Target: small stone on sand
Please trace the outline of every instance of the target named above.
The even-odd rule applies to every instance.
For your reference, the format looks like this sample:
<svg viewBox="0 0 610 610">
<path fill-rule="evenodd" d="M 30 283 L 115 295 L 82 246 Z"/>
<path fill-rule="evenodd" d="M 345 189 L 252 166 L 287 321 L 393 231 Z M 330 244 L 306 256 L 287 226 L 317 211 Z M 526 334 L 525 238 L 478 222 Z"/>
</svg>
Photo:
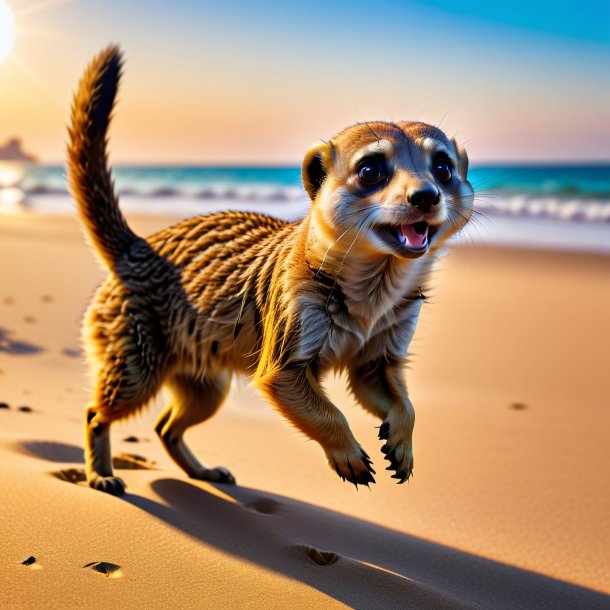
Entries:
<svg viewBox="0 0 610 610">
<path fill-rule="evenodd" d="M 23 563 L 22 564 L 26 566 L 29 566 L 35 563 L 36 562 L 36 558 L 34 556 L 30 556 L 21 562 Z"/>
<path fill-rule="evenodd" d="M 120 566 L 118 565 L 106 562 L 92 562 L 83 566 L 83 568 L 90 568 L 95 571 L 102 574 L 107 575 L 107 576 L 120 569 Z"/>
<path fill-rule="evenodd" d="M 526 404 L 517 402 L 513 403 L 512 402 L 509 406 L 510 409 L 515 410 L 525 410 L 528 408 Z"/>
<path fill-rule="evenodd" d="M 18 411 L 22 412 L 26 412 L 28 413 L 33 412 L 33 409 L 29 406 L 24 406 L 26 405 L 18 407 Z"/>
<path fill-rule="evenodd" d="M 8 403 L 4 402 L 0 402 L 0 409 L 10 409 L 10 407 Z"/>
</svg>

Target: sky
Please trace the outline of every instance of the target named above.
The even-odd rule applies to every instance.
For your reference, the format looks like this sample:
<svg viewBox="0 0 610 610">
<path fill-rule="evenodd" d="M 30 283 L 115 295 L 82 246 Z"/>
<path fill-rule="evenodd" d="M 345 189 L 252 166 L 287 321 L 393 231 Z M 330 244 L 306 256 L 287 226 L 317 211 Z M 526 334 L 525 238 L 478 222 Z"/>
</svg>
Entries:
<svg viewBox="0 0 610 610">
<path fill-rule="evenodd" d="M 610 0 L 485 2 L 477 0 L 445 1 L 294 1 L 120 0 L 5 0 L 15 14 L 17 36 L 12 52 L 0 65 L 0 144 L 13 135 L 23 138 L 25 149 L 49 164 L 63 162 L 70 98 L 89 59 L 110 42 L 120 43 L 126 55 L 125 75 L 111 135 L 112 160 L 116 163 L 191 164 L 298 164 L 309 145 L 330 137 L 348 125 L 365 120 L 422 120 L 439 126 L 466 145 L 471 160 L 478 163 L 610 160 Z"/>
</svg>

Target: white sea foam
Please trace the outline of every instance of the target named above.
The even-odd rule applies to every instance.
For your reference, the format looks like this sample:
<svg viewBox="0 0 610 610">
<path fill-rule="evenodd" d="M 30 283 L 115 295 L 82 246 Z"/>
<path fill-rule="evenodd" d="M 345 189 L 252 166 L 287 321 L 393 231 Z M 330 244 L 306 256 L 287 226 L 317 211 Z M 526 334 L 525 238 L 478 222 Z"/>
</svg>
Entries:
<svg viewBox="0 0 610 610">
<path fill-rule="evenodd" d="M 562 250 L 602 252 L 610 254 L 610 202 L 590 199 L 570 200 L 548 197 L 538 197 L 512 196 L 495 199 L 492 205 L 478 200 L 475 208 L 478 212 L 463 232 L 454 240 L 458 243 L 498 244 Z M 259 193 L 256 198 L 233 196 L 203 198 L 167 196 L 146 197 L 126 194 L 121 197 L 121 207 L 126 214 L 166 216 L 179 219 L 226 210 L 244 210 L 267 214 L 288 220 L 295 220 L 304 217 L 310 204 L 306 196 L 293 190 L 292 199 L 264 198 Z M 36 213 L 70 215 L 75 213 L 71 198 L 64 194 L 30 194 L 23 206 L 0 209 L 0 219 L 2 213 Z"/>
</svg>

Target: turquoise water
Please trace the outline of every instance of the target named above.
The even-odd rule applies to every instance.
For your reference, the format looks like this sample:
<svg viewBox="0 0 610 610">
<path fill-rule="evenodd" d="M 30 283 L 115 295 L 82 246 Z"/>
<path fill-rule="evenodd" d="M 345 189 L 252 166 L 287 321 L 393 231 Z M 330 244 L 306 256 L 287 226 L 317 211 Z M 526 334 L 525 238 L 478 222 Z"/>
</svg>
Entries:
<svg viewBox="0 0 610 610">
<path fill-rule="evenodd" d="M 115 168 L 114 173 L 119 191 L 129 195 L 153 197 L 191 197 L 205 199 L 217 197 L 230 198 L 256 198 L 289 199 L 302 197 L 300 167 L 153 167 L 123 166 Z M 610 200 L 610 165 L 550 165 L 543 166 L 473 166 L 469 174 L 470 181 L 478 193 L 491 192 L 500 195 L 518 195 L 552 197 L 563 199 L 580 198 Z M 35 195 L 67 193 L 63 167 L 54 166 L 30 168 L 21 187 L 26 191 Z"/>
</svg>

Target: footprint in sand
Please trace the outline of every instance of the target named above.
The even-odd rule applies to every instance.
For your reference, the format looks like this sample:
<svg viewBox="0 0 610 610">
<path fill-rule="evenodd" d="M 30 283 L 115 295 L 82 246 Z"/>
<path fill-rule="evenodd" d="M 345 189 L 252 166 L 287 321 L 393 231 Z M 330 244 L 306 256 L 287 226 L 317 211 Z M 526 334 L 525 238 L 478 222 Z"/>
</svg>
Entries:
<svg viewBox="0 0 610 610">
<path fill-rule="evenodd" d="M 268 498 L 260 498 L 249 503 L 245 506 L 254 511 L 262 514 L 271 515 L 277 513 L 282 504 L 272 499 Z"/>
<path fill-rule="evenodd" d="M 84 565 L 83 568 L 89 568 L 98 573 L 115 578 L 121 576 L 120 569 L 119 565 L 106 562 L 91 562 Z"/>
<path fill-rule="evenodd" d="M 80 358 L 82 355 L 82 351 L 79 349 L 65 348 L 60 352 L 65 356 L 71 358 Z"/>
<path fill-rule="evenodd" d="M 51 295 L 46 294 L 41 296 L 41 301 L 45 303 L 49 303 L 53 302 L 53 296 Z"/>
<path fill-rule="evenodd" d="M 71 469 L 64 469 L 50 473 L 55 477 L 63 481 L 69 482 L 75 484 L 86 481 L 86 474 L 84 469 L 77 469 L 73 468 Z"/>
<path fill-rule="evenodd" d="M 316 565 L 324 567 L 329 566 L 335 563 L 340 559 L 339 555 L 333 552 L 329 552 L 321 551 L 312 547 L 307 546 L 303 546 L 302 549 L 310 560 Z"/>
<path fill-rule="evenodd" d="M 118 470 L 123 469 L 135 469 L 152 470 L 156 469 L 155 462 L 149 460 L 142 456 L 130 454 L 124 454 L 113 457 L 113 467 Z M 86 474 L 84 469 L 68 468 L 49 473 L 60 480 L 75 484 L 86 482 Z"/>
<path fill-rule="evenodd" d="M 38 321 L 37 320 L 34 316 L 28 315 L 23 318 L 24 322 L 28 324 L 34 324 Z"/>
<path fill-rule="evenodd" d="M 123 442 L 134 443 L 145 442 L 149 442 L 149 439 L 145 438 L 142 437 L 142 438 L 132 435 L 129 436 L 123 439 Z"/>
<path fill-rule="evenodd" d="M 117 469 L 133 469 L 156 470 L 156 463 L 142 456 L 134 454 L 121 454 L 112 457 L 113 467 Z"/>
</svg>

